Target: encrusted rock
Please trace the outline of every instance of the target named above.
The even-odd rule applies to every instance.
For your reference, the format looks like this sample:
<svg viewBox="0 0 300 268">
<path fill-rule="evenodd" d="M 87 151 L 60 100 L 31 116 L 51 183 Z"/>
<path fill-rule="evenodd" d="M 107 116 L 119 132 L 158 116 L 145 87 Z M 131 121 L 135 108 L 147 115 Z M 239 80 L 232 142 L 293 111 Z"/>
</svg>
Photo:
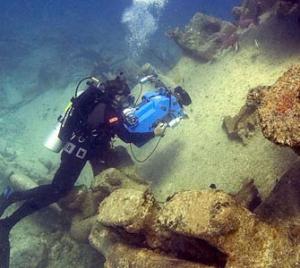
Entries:
<svg viewBox="0 0 300 268">
<path fill-rule="evenodd" d="M 189 55 L 198 59 L 202 61 L 207 61 L 212 60 L 217 53 L 219 49 L 224 48 L 231 46 L 235 46 L 238 41 L 238 37 L 236 34 L 236 27 L 229 22 L 220 20 L 220 19 L 214 17 L 208 16 L 202 13 L 196 13 L 190 22 L 183 31 L 178 28 L 168 33 L 169 37 L 173 39 L 182 50 Z"/>
<path fill-rule="evenodd" d="M 83 187 L 77 187 L 67 195 L 68 196 L 60 200 L 60 207 L 72 214 L 72 220 L 70 232 L 71 236 L 75 239 L 84 242 L 88 241 L 88 236 L 92 228 L 96 221 L 96 217 L 100 203 L 113 192 L 119 189 L 129 189 L 134 192 L 136 191 L 144 193 L 149 189 L 149 185 L 139 177 L 136 174 L 133 170 L 125 170 L 121 171 L 115 168 L 110 168 L 105 170 L 95 177 L 93 181 L 90 189 Z"/>
<path fill-rule="evenodd" d="M 102 202 L 99 208 L 99 212 L 98 218 L 99 222 L 107 226 L 114 227 L 123 227 L 127 231 L 131 233 L 139 233 L 144 226 L 144 222 L 146 218 L 150 213 L 151 210 L 154 205 L 154 198 L 152 194 L 148 192 L 138 190 L 128 189 L 120 189 L 115 191 L 107 198 Z"/>
<path fill-rule="evenodd" d="M 187 191 L 178 193 L 171 198 L 163 207 L 159 217 L 159 222 L 167 229 L 171 231 L 185 236 L 201 238 L 210 237 L 217 235 L 226 234 L 235 230 L 238 228 L 238 221 L 233 209 L 230 208 L 237 205 L 235 202 L 229 195 L 222 192 L 212 191 L 205 191 L 201 192 L 195 191 Z"/>
<path fill-rule="evenodd" d="M 121 188 L 136 189 L 143 191 L 149 188 L 149 186 L 146 181 L 142 180 L 135 172 L 131 170 L 121 171 L 115 168 L 110 168 L 105 170 L 97 176 L 94 179 L 92 183 L 91 189 L 95 192 L 101 190 L 99 191 L 107 192 L 107 195 L 116 190 Z"/>
<path fill-rule="evenodd" d="M 297 260 L 296 255 L 296 249 L 285 235 L 278 230 L 260 221 L 252 214 L 247 210 L 238 205 L 233 199 L 224 193 L 215 191 L 205 192 L 188 191 L 176 194 L 170 201 L 166 203 L 159 218 L 161 223 L 168 229 L 174 232 L 188 236 L 206 240 L 208 243 L 227 255 L 227 260 L 226 267 L 296 267 Z"/>
<path fill-rule="evenodd" d="M 247 144 L 248 140 L 254 133 L 257 128 L 258 124 L 258 119 L 257 110 L 262 94 L 264 87 L 259 86 L 249 91 L 245 105 L 241 108 L 238 114 L 232 117 L 230 116 L 225 116 L 223 120 L 223 128 L 226 132 L 229 138 L 234 140 L 241 141 L 244 145 Z"/>
<path fill-rule="evenodd" d="M 260 5 L 257 0 L 244 0 L 241 6 L 235 7 L 233 8 L 232 12 L 236 21 L 236 24 L 241 28 L 247 28 L 249 25 L 258 23 L 259 16 L 261 10 Z"/>
<path fill-rule="evenodd" d="M 171 256 L 141 247 L 130 245 L 130 241 L 121 241 L 117 235 L 107 228 L 100 225 L 97 225 L 93 230 L 89 238 L 91 245 L 94 247 L 104 255 L 106 259 L 105 268 L 118 268 L 123 267 L 142 268 L 164 268 L 168 267 L 189 268 L 201 268 L 216 267 L 193 262 Z"/>
<path fill-rule="evenodd" d="M 262 102 L 258 110 L 259 114 L 261 128 L 265 137 L 275 143 L 289 146 L 297 150 L 300 145 L 300 120 L 299 122 L 300 114 L 300 66 L 298 65 L 293 66 L 280 77 L 273 86 L 272 86 L 267 90 L 265 90 L 262 98 Z"/>
</svg>

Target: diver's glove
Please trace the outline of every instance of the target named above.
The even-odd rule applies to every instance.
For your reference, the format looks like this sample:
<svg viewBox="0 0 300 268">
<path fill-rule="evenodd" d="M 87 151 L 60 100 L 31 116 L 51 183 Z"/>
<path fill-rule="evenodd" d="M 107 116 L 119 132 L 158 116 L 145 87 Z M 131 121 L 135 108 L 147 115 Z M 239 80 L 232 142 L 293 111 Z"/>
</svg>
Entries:
<svg viewBox="0 0 300 268">
<path fill-rule="evenodd" d="M 167 125 L 166 123 L 160 123 L 155 127 L 154 131 L 154 135 L 157 136 L 163 137 L 165 133 Z"/>
</svg>

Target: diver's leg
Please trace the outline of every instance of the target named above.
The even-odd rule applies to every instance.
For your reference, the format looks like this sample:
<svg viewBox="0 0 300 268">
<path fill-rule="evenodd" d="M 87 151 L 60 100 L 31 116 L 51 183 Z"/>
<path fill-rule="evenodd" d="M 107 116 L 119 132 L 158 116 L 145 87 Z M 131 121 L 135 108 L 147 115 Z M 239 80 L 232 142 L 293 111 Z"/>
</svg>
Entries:
<svg viewBox="0 0 300 268">
<path fill-rule="evenodd" d="M 17 209 L 14 213 L 8 217 L 4 219 L 7 225 L 11 228 L 19 221 L 23 218 L 57 201 L 61 198 L 68 194 L 68 193 L 73 187 L 87 161 L 87 158 L 79 158 L 64 152 L 62 154 L 60 166 L 55 175 L 51 184 L 47 185 L 43 185 L 33 189 L 32 191 L 25 191 L 24 198 L 26 195 L 26 200 L 21 207 Z M 32 193 L 31 197 L 29 194 L 26 193 Z"/>
<path fill-rule="evenodd" d="M 0 217 L 2 216 L 6 208 L 12 204 L 16 202 L 37 198 L 41 196 L 46 196 L 51 190 L 53 186 L 63 190 L 67 188 L 71 188 L 74 184 L 77 179 L 87 160 L 87 153 L 83 158 L 77 157 L 78 150 L 83 150 L 87 152 L 87 144 L 83 143 L 74 147 L 74 152 L 70 153 L 64 150 L 61 155 L 61 162 L 59 167 L 55 174 L 51 184 L 45 185 L 41 185 L 31 189 L 23 191 L 13 191 L 10 193 L 3 193 L 0 197 Z"/>
<path fill-rule="evenodd" d="M 9 236 L 9 229 L 5 224 L 0 222 L 0 268 L 8 268 L 9 266 L 10 249 Z"/>
<path fill-rule="evenodd" d="M 62 160 L 61 164 L 54 177 L 53 181 L 51 185 L 46 185 L 42 187 L 38 187 L 34 189 L 32 197 L 24 202 L 20 208 L 19 208 L 8 217 L 0 220 L 0 268 L 8 268 L 9 266 L 10 245 L 9 244 L 9 233 L 12 228 L 22 219 L 27 216 L 41 209 L 46 207 L 55 202 L 66 195 L 72 188 L 80 174 L 87 160 L 86 158 L 82 159 L 74 158 L 64 153 L 62 155 Z M 45 194 L 45 188 L 48 191 Z"/>
<path fill-rule="evenodd" d="M 29 215 L 42 208 L 46 207 L 52 203 L 58 200 L 63 194 L 58 192 L 53 186 L 46 196 L 42 196 L 24 202 L 24 204 L 13 213 L 13 214 L 6 218 L 0 220 L 0 268 L 8 268 L 9 266 L 10 251 L 9 234 L 14 225 L 23 218 Z"/>
<path fill-rule="evenodd" d="M 27 190 L 23 191 L 19 191 L 5 192 L 1 194 L 0 199 L 0 217 L 2 216 L 7 207 L 16 202 L 22 201 L 36 197 L 46 195 L 49 191 L 51 187 L 50 183 L 49 185 L 43 185 Z"/>
<path fill-rule="evenodd" d="M 23 203 L 18 209 L 5 219 L 0 219 L 0 268 L 8 268 L 9 266 L 10 249 L 9 240 L 9 232 L 21 219 L 43 208 L 44 208 L 57 201 L 71 190 L 87 161 L 88 155 L 88 143 L 80 143 L 80 147 L 78 144 L 74 145 L 75 149 L 71 150 L 64 150 L 61 155 L 61 164 L 54 177 L 52 183 L 47 189 L 47 193 L 45 193 L 46 187 L 38 187 L 31 193 L 35 193 Z"/>
</svg>

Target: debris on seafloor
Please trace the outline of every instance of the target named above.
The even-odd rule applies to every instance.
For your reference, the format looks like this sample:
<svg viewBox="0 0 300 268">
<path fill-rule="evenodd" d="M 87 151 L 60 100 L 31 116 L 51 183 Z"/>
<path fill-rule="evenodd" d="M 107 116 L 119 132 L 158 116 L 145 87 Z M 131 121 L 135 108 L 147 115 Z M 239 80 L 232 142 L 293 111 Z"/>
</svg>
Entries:
<svg viewBox="0 0 300 268">
<path fill-rule="evenodd" d="M 245 105 L 241 108 L 238 114 L 234 116 L 225 116 L 223 120 L 223 128 L 226 132 L 229 138 L 235 140 L 242 142 L 245 146 L 248 142 L 248 140 L 254 133 L 258 126 L 258 120 L 257 109 L 260 103 L 260 100 L 264 87 L 259 86 L 249 91 Z"/>
</svg>

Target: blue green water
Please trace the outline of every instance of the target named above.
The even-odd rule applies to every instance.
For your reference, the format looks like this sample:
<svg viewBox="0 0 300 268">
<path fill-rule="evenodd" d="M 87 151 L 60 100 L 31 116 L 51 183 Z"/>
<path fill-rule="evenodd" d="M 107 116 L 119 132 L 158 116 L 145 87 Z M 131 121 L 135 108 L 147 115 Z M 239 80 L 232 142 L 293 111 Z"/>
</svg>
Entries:
<svg viewBox="0 0 300 268">
<path fill-rule="evenodd" d="M 201 12 L 227 20 L 232 20 L 231 8 L 241 2 L 237 0 L 93 0 L 2 0 L 0 5 L 0 134 L 2 138 L 0 142 L 0 162 L 1 172 L 0 191 L 7 184 L 5 167 L 16 168 L 39 183 L 51 178 L 54 171 L 45 170 L 45 160 L 48 155 L 43 155 L 41 141 L 52 126 L 61 108 L 61 103 L 65 103 L 65 97 L 71 96 L 73 92 L 64 92 L 70 84 L 74 84 L 82 77 L 90 74 L 107 75 L 123 71 L 129 71 L 132 84 L 134 82 L 136 67 L 148 62 L 165 73 L 179 61 L 182 51 L 166 36 L 166 32 L 177 27 L 184 27 L 196 12 Z M 41 217 L 27 219 L 12 233 L 12 268 L 22 268 L 42 257 L 40 236 L 50 240 L 59 249 L 52 254 L 51 265 L 36 266 L 31 267 L 85 267 L 95 256 L 88 246 L 74 245 L 68 241 L 54 243 L 56 233 L 61 238 L 59 223 L 53 215 L 53 222 L 47 220 L 48 214 Z M 26 106 L 28 114 L 15 116 L 15 112 Z M 51 155 L 52 166 L 58 165 L 59 157 Z M 71 254 L 59 254 L 69 247 L 73 247 Z M 55 261 L 55 257 L 61 255 L 65 257 Z M 100 260 L 95 262 L 95 267 L 99 267 Z M 49 98 L 37 99 L 48 94 Z"/>
</svg>

